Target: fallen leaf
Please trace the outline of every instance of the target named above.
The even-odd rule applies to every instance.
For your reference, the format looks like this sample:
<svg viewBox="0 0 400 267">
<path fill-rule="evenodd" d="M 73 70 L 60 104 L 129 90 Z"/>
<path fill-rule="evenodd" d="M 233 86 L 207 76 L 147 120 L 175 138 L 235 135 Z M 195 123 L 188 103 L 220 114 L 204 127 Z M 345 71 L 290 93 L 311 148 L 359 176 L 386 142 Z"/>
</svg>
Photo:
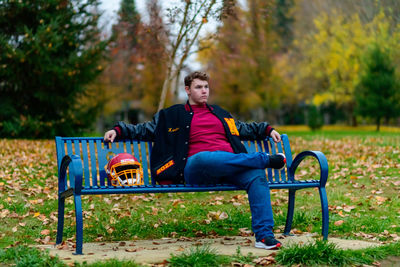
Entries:
<svg viewBox="0 0 400 267">
<path fill-rule="evenodd" d="M 50 236 L 46 236 L 42 241 L 43 244 L 48 244 L 50 241 L 51 237 Z"/>
<path fill-rule="evenodd" d="M 258 258 L 252 261 L 258 265 L 263 266 L 271 265 L 275 263 L 276 263 L 275 258 L 271 256 L 267 256 L 267 257 Z"/>
<path fill-rule="evenodd" d="M 292 230 L 294 234 L 302 234 L 303 232 L 302 231 L 297 229 L 294 229 Z"/>
<path fill-rule="evenodd" d="M 50 230 L 46 229 L 45 229 L 41 231 L 40 234 L 45 235 L 49 235 L 50 234 Z"/>
<path fill-rule="evenodd" d="M 151 207 L 152 211 L 152 215 L 158 215 L 158 210 L 160 209 L 153 207 Z"/>
<path fill-rule="evenodd" d="M 217 219 L 222 220 L 229 218 L 228 214 L 226 212 L 222 212 L 219 216 L 220 217 Z"/>
<path fill-rule="evenodd" d="M 11 212 L 7 209 L 3 210 L 2 210 L 0 214 L 0 218 L 4 218 L 8 216 L 10 213 Z"/>
<path fill-rule="evenodd" d="M 377 199 L 377 204 L 380 205 L 384 203 L 382 202 L 384 202 L 388 199 L 386 197 L 376 196 L 375 197 L 376 201 Z"/>
<path fill-rule="evenodd" d="M 334 224 L 335 226 L 339 226 L 343 224 L 345 222 L 342 220 L 338 220 L 340 221 L 336 221 Z"/>
<path fill-rule="evenodd" d="M 346 206 L 342 209 L 345 210 L 343 211 L 350 212 L 354 209 L 355 209 L 355 206 Z"/>
<path fill-rule="evenodd" d="M 252 231 L 247 228 L 239 228 L 239 235 L 242 236 L 250 236 L 252 235 Z"/>
</svg>

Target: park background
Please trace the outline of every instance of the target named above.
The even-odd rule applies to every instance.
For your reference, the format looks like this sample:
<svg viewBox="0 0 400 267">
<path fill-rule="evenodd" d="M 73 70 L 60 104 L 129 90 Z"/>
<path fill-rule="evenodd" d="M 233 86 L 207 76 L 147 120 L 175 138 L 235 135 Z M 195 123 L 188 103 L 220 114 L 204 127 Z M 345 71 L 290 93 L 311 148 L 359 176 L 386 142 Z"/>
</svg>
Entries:
<svg viewBox="0 0 400 267">
<path fill-rule="evenodd" d="M 0 151 L 0 247 L 9 249 L 0 251 L 0 260 L 54 261 L 19 245 L 54 243 L 57 221 L 57 171 L 54 136 L 100 136 L 118 120 L 135 123 L 149 120 L 158 109 L 186 101 L 182 82 L 184 75 L 200 68 L 211 74 L 211 102 L 230 110 L 235 117 L 244 121 L 268 121 L 282 133 L 288 133 L 294 154 L 307 150 L 320 150 L 328 157 L 330 172 L 327 186 L 330 212 L 330 236 L 348 239 L 363 239 L 386 245 L 379 249 L 346 254 L 317 242 L 314 248 L 325 250 L 325 264 L 359 264 L 371 264 L 390 255 L 399 256 L 400 224 L 399 176 L 400 162 L 400 91 L 399 87 L 400 31 L 400 2 L 395 0 L 367 0 L 359 1 L 307 0 L 145 1 L 124 0 L 115 2 L 113 14 L 101 9 L 106 6 L 98 0 L 76 1 L 70 0 L 18 1 L 0 1 Z M 231 235 L 249 235 L 250 217 L 245 192 L 226 192 L 221 195 L 207 193 L 113 197 L 90 196 L 83 199 L 85 213 L 84 242 L 171 237 L 207 237 Z M 297 195 L 294 225 L 294 234 L 320 233 L 320 209 L 317 191 L 305 190 Z M 272 193 L 277 234 L 282 231 L 287 207 L 287 191 Z M 68 200 L 64 248 L 71 248 L 74 242 L 73 202 Z M 310 260 L 317 260 L 311 247 L 306 251 L 296 248 L 281 252 L 290 258 L 308 255 Z M 303 166 L 298 178 L 310 179 L 318 174 L 312 161 Z"/>
<path fill-rule="evenodd" d="M 135 1 L 122 1 L 116 12 L 102 10 L 99 1 L 2 1 L 1 9 L 0 70 L 1 84 L 0 137 L 51 138 L 57 135 L 79 135 L 87 133 L 102 133 L 120 119 L 134 123 L 149 120 L 160 108 L 185 101 L 183 77 L 193 70 L 202 69 L 211 74 L 211 102 L 230 110 L 235 117 L 241 120 L 269 121 L 272 125 L 288 125 L 305 124 L 316 130 L 323 125 L 341 124 L 355 126 L 360 125 L 400 125 L 399 60 L 400 31 L 399 24 L 400 4 L 393 0 L 336 1 L 326 0 L 304 1 L 300 0 L 248 1 L 140 1 L 140 14 Z"/>
</svg>

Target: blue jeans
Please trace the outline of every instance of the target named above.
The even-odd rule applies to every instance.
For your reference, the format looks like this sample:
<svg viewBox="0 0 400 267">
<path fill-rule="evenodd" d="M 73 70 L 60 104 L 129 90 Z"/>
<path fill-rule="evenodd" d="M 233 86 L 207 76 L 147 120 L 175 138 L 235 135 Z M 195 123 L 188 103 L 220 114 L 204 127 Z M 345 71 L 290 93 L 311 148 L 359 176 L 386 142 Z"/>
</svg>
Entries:
<svg viewBox="0 0 400 267">
<path fill-rule="evenodd" d="M 210 152 L 204 151 L 191 156 L 188 160 L 184 172 L 185 180 L 187 184 L 205 184 L 228 183 L 233 184 L 247 191 L 252 217 L 252 229 L 255 235 L 257 241 L 269 236 L 274 236 L 272 230 L 274 225 L 269 186 L 266 178 L 265 169 L 269 162 L 269 154 L 260 152 L 248 154 L 244 153 L 237 154 L 221 151 Z"/>
</svg>

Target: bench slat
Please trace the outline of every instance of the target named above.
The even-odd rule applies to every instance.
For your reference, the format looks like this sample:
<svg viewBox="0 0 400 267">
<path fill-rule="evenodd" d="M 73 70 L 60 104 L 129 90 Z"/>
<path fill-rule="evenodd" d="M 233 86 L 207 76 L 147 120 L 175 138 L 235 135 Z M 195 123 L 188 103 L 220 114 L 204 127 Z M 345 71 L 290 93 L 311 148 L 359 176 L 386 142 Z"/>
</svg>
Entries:
<svg viewBox="0 0 400 267">
<path fill-rule="evenodd" d="M 128 141 L 125 141 L 126 149 L 126 153 L 132 154 L 133 156 L 132 149 L 132 142 L 130 140 L 126 140 Z"/>
<path fill-rule="evenodd" d="M 289 169 L 291 167 L 293 160 L 290 145 L 289 140 L 287 135 L 282 135 L 282 139 L 283 147 L 285 152 L 286 160 L 286 169 Z M 292 180 L 293 182 L 293 179 L 288 176 L 288 180 Z"/>
<path fill-rule="evenodd" d="M 247 151 L 250 151 L 250 149 L 249 145 L 247 141 L 244 141 L 242 142 L 245 147 Z"/>
<path fill-rule="evenodd" d="M 147 158 L 147 154 L 146 143 L 144 142 L 140 142 L 140 151 L 141 157 L 137 159 L 139 159 L 141 161 L 143 170 L 144 182 L 145 185 L 149 185 L 149 178 L 148 171 L 147 171 L 149 167 Z"/>
<path fill-rule="evenodd" d="M 281 177 L 280 180 L 282 181 L 286 181 L 285 168 L 281 170 L 280 173 Z M 278 153 L 284 153 L 284 151 L 283 151 L 281 142 L 277 143 L 276 144 L 278 149 Z"/>
<path fill-rule="evenodd" d="M 148 151 L 149 159 L 150 161 L 150 157 L 152 150 L 152 142 L 147 142 L 148 147 Z M 153 179 L 149 178 L 151 179 L 151 185 L 155 186 L 156 184 L 156 183 L 155 179 Z M 150 168 L 149 169 L 146 173 L 146 175 L 149 175 L 147 176 L 151 177 Z M 150 167 L 150 163 L 149 161 L 149 165 Z M 146 171 L 144 170 L 143 170 L 144 172 Z"/>
<path fill-rule="evenodd" d="M 80 151 L 80 140 L 73 140 L 74 146 L 74 154 L 75 154 L 81 157 L 82 158 Z"/>
<path fill-rule="evenodd" d="M 140 160 L 139 147 L 138 142 L 139 144 L 139 142 L 135 140 L 136 141 L 133 141 L 134 154 L 135 158 L 138 158 L 136 159 Z"/>
<path fill-rule="evenodd" d="M 256 150 L 256 151 L 260 152 L 264 152 L 265 151 L 263 147 L 262 142 L 261 140 L 257 140 L 256 145 L 257 143 Z"/>
<path fill-rule="evenodd" d="M 250 142 L 246 141 L 246 143 L 249 143 L 249 148 L 248 152 L 251 153 L 252 153 L 256 152 L 256 148 L 254 142 Z"/>
<path fill-rule="evenodd" d="M 89 160 L 89 156 L 87 152 L 87 140 L 82 140 L 81 145 L 82 149 L 81 149 L 83 161 L 84 180 L 85 186 L 85 187 L 90 186 L 90 179 Z"/>
<path fill-rule="evenodd" d="M 288 168 L 290 167 L 293 161 L 290 145 L 289 140 L 287 135 L 282 135 L 282 139 L 283 147 L 284 149 L 287 162 L 286 163 Z"/>
<path fill-rule="evenodd" d="M 91 170 L 92 186 L 97 186 L 97 168 L 95 146 L 95 140 L 89 140 L 89 148 L 90 154 Z"/>
<path fill-rule="evenodd" d="M 67 146 L 67 151 L 68 155 L 73 155 L 72 145 L 72 141 L 71 140 L 67 140 L 66 144 Z M 66 183 L 68 186 L 69 187 L 73 187 L 74 183 L 74 177 L 69 175 L 69 173 L 67 173 L 67 174 L 69 178 L 68 179 L 69 183 L 70 184 Z"/>
<path fill-rule="evenodd" d="M 265 152 L 269 154 L 271 153 L 270 151 L 269 144 L 269 143 L 266 138 L 264 141 L 263 139 L 264 148 L 264 152 Z M 267 176 L 268 180 L 270 183 L 273 182 L 273 178 L 272 169 L 268 168 L 267 171 Z"/>
<path fill-rule="evenodd" d="M 270 146 L 271 151 L 270 154 L 272 154 L 272 155 L 277 153 L 276 150 L 274 143 L 272 139 L 273 138 L 268 138 Z M 273 171 L 273 181 L 275 182 L 279 182 L 279 171 L 275 169 Z"/>
<path fill-rule="evenodd" d="M 96 140 L 97 154 L 97 160 L 99 172 L 99 174 L 98 179 L 99 177 L 98 185 L 101 187 L 105 186 L 105 180 L 106 174 L 104 168 L 104 166 L 108 163 L 107 160 L 107 156 L 104 149 L 102 148 L 103 142 L 100 140 Z"/>
</svg>

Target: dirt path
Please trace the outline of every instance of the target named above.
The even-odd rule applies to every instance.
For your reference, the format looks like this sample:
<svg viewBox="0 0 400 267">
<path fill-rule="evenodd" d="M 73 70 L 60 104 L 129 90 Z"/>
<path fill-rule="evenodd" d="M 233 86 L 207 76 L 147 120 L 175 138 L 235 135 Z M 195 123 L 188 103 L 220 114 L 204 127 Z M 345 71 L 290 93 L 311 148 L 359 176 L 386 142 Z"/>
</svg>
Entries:
<svg viewBox="0 0 400 267">
<path fill-rule="evenodd" d="M 72 263 L 76 261 L 81 263 L 85 261 L 89 263 L 100 260 L 104 260 L 113 258 L 122 259 L 132 259 L 139 263 L 160 263 L 171 257 L 171 254 L 178 255 L 192 247 L 198 245 L 207 245 L 216 250 L 218 254 L 227 255 L 234 255 L 239 245 L 242 256 L 251 252 L 254 256 L 264 257 L 274 252 L 261 249 L 254 248 L 254 241 L 253 237 L 244 237 L 236 236 L 234 237 L 222 237 L 213 239 L 183 238 L 175 239 L 169 238 L 154 240 L 145 240 L 125 241 L 104 243 L 84 243 L 83 248 L 84 255 L 73 255 L 74 250 L 71 243 L 56 247 L 53 245 L 42 245 L 37 247 L 49 249 L 50 255 L 57 255 L 62 260 L 67 263 Z M 330 237 L 329 241 L 335 243 L 339 248 L 346 249 L 360 249 L 380 245 L 375 243 L 357 240 L 344 240 Z M 299 244 L 309 242 L 313 240 L 312 236 L 302 235 L 283 238 L 279 236 L 276 237 L 283 243 L 283 246 L 287 246 L 293 243 Z"/>
</svg>

